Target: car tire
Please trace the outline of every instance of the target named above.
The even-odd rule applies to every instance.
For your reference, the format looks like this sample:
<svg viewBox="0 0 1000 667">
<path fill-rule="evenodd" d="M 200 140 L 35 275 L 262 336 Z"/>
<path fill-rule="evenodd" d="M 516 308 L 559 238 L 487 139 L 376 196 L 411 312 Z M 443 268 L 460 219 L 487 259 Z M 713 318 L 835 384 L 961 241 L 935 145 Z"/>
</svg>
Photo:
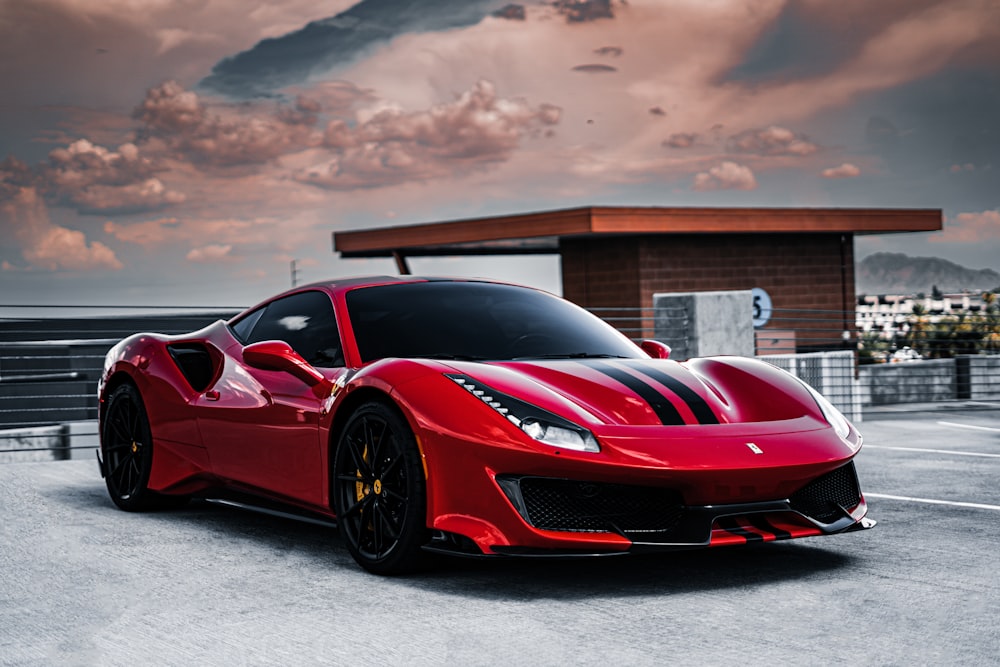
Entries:
<svg viewBox="0 0 1000 667">
<path fill-rule="evenodd" d="M 420 453 L 413 433 L 406 421 L 394 408 L 380 402 L 369 402 L 360 406 L 348 420 L 340 435 L 334 457 L 333 504 L 342 537 L 349 551 L 358 564 L 371 573 L 385 575 L 403 574 L 419 568 L 424 560 L 421 548 L 428 536 L 426 525 L 426 486 Z"/>
<path fill-rule="evenodd" d="M 111 392 L 103 424 L 101 443 L 105 482 L 112 501 L 122 510 L 136 512 L 180 507 L 188 502 L 189 497 L 163 495 L 150 490 L 148 485 L 153 463 L 154 450 L 149 420 L 139 392 L 132 384 L 123 384 Z"/>
</svg>

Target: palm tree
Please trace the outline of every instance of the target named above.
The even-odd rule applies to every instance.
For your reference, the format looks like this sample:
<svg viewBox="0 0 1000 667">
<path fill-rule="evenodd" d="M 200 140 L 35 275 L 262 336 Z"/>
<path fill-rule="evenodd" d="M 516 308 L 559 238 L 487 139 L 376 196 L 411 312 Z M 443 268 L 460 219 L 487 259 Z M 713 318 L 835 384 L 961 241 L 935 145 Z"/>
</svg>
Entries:
<svg viewBox="0 0 1000 667">
<path fill-rule="evenodd" d="M 926 315 L 927 311 L 926 307 L 920 303 L 914 303 L 912 307 L 912 315 L 909 322 L 909 330 L 906 337 L 906 341 L 909 347 L 922 355 L 926 354 L 927 348 Z"/>
</svg>

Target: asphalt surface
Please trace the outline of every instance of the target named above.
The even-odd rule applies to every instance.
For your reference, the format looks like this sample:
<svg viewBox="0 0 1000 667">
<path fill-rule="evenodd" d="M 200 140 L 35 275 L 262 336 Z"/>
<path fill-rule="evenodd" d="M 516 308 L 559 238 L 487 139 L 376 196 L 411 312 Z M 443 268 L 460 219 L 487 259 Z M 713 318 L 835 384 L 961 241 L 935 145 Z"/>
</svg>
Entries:
<svg viewBox="0 0 1000 667">
<path fill-rule="evenodd" d="M 1000 664 L 1000 403 L 939 406 L 918 412 L 883 410 L 861 424 L 867 443 L 857 461 L 862 485 L 879 526 L 866 532 L 756 546 L 638 557 L 573 560 L 443 560 L 427 572 L 404 578 L 380 578 L 360 572 L 331 529 L 198 502 L 183 511 L 138 515 L 115 510 L 92 461 L 0 464 L 0 665 L 248 665 L 711 664 Z"/>
</svg>

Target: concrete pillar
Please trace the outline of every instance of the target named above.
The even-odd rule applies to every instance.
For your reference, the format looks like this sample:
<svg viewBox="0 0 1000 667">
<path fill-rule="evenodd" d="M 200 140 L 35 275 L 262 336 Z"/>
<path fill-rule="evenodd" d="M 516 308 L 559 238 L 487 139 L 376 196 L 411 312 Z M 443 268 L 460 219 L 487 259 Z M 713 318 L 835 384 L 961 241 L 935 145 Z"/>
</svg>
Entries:
<svg viewBox="0 0 1000 667">
<path fill-rule="evenodd" d="M 672 347 L 671 359 L 681 360 L 693 357 L 720 355 L 754 356 L 754 332 L 752 320 L 753 306 L 750 290 L 673 293 L 658 293 L 653 295 L 654 315 L 654 337 Z"/>
</svg>

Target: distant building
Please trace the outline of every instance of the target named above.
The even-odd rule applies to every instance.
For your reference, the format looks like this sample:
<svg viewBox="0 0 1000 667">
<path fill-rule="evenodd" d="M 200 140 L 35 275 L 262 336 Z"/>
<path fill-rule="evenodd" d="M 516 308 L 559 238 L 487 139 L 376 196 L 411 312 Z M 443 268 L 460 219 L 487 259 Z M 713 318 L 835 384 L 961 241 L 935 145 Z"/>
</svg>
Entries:
<svg viewBox="0 0 1000 667">
<path fill-rule="evenodd" d="M 865 333 L 873 333 L 884 340 L 893 340 L 897 334 L 908 332 L 913 313 L 914 306 L 920 304 L 929 322 L 936 323 L 943 317 L 956 316 L 963 313 L 976 314 L 984 311 L 985 307 L 981 292 L 974 293 L 955 293 L 943 294 L 941 299 L 911 295 L 872 295 L 859 298 L 856 308 L 856 326 L 858 331 Z"/>
</svg>

